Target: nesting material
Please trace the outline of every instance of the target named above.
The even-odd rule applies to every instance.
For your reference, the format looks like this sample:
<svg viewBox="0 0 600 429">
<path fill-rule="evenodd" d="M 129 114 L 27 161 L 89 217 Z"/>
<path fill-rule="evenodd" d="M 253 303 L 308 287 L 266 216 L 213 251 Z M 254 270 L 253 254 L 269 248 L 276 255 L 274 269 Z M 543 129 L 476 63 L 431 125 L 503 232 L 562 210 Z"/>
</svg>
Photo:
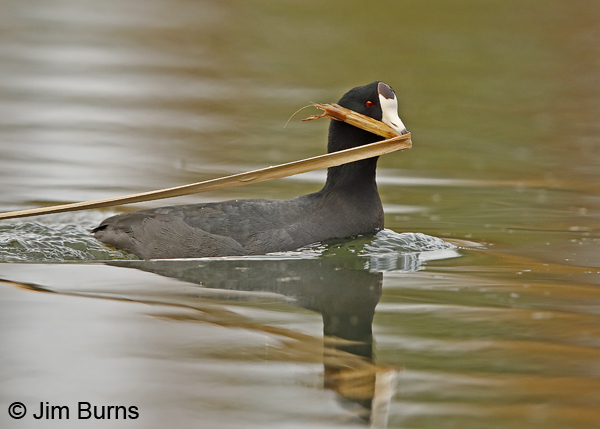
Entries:
<svg viewBox="0 0 600 429">
<path fill-rule="evenodd" d="M 181 186 L 159 190 L 98 200 L 9 212 L 0 213 L 0 219 L 6 219 L 73 211 L 88 209 L 95 209 L 127 204 L 143 202 L 236 187 L 285 177 L 344 164 L 397 151 L 412 148 L 411 134 L 400 135 L 386 124 L 336 104 L 314 104 L 325 113 L 308 117 L 304 121 L 328 118 L 344 122 L 386 138 L 385 140 L 358 147 L 248 172 Z"/>
</svg>

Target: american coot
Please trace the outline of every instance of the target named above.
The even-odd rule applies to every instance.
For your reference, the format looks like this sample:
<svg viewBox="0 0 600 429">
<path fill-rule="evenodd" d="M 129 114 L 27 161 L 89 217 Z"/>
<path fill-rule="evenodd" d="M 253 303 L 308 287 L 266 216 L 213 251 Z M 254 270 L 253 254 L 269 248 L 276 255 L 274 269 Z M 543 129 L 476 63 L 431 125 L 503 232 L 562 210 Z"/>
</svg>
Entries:
<svg viewBox="0 0 600 429">
<path fill-rule="evenodd" d="M 306 245 L 332 238 L 344 238 L 380 230 L 384 225 L 384 215 L 376 183 L 376 157 L 334 167 L 328 169 L 326 184 L 320 191 L 286 200 L 273 200 L 257 199 L 162 207 L 113 216 L 103 221 L 93 232 L 98 240 L 131 253 L 143 259 L 172 258 L 262 254 L 272 252 L 293 250 Z M 350 90 L 337 102 L 342 106 L 384 122 L 402 134 L 408 133 L 397 113 L 397 101 L 394 91 L 385 83 L 376 81 Z M 342 122 L 332 120 L 329 127 L 328 153 L 383 140 L 378 136 Z"/>
</svg>

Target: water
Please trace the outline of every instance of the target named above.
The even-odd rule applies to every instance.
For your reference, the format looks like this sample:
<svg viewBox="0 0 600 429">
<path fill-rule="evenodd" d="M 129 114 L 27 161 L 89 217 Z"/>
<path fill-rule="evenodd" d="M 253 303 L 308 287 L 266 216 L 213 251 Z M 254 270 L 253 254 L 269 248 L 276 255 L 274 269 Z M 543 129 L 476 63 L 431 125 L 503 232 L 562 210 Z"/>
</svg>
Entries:
<svg viewBox="0 0 600 429">
<path fill-rule="evenodd" d="M 138 419 L 83 420 L 86 427 L 206 427 L 591 428 L 600 427 L 600 233 L 600 166 L 598 53 L 599 8 L 584 0 L 484 3 L 472 1 L 434 2 L 383 1 L 369 7 L 357 2 L 225 2 L 52 0 L 23 2 L 9 0 L 2 3 L 0 54 L 0 205 L 2 211 L 101 198 L 179 185 L 324 153 L 326 123 L 285 122 L 298 108 L 313 102 L 334 102 L 349 88 L 378 79 L 390 83 L 399 95 L 401 117 L 413 135 L 413 150 L 382 156 L 377 178 L 386 214 L 386 231 L 348 241 L 325 243 L 290 252 L 256 257 L 144 262 L 95 242 L 88 231 L 113 213 L 141 207 L 239 198 L 288 198 L 320 189 L 323 171 L 239 188 L 106 211 L 87 211 L 0 222 L 0 427 L 81 427 L 76 403 L 139 408 Z M 69 420 L 33 419 L 40 402 L 70 407 Z M 28 406 L 27 416 L 17 421 L 8 417 L 7 407 L 17 400 Z"/>
</svg>

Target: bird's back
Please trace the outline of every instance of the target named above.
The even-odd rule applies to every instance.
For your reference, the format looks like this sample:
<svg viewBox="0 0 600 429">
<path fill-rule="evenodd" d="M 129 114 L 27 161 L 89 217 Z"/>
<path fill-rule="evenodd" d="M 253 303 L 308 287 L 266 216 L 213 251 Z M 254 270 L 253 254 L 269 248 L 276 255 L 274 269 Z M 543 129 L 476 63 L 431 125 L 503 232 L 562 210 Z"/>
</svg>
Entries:
<svg viewBox="0 0 600 429">
<path fill-rule="evenodd" d="M 162 207 L 113 216 L 105 220 L 93 231 L 97 239 L 105 243 L 132 253 L 143 259 L 160 258 L 181 258 L 215 256 L 260 254 L 291 250 L 316 242 L 337 237 L 346 237 L 372 231 L 378 227 L 382 227 L 382 209 L 375 207 L 375 217 L 371 213 L 366 220 L 364 211 L 340 200 L 325 197 L 318 192 L 287 200 L 264 200 L 260 199 L 238 200 L 211 203 Z"/>
</svg>

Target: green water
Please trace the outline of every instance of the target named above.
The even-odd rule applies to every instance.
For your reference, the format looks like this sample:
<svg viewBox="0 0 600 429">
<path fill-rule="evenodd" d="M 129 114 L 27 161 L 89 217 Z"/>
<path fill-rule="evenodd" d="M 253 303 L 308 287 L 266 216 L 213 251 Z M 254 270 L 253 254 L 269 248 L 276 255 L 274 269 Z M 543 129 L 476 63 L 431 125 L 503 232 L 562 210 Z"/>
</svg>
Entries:
<svg viewBox="0 0 600 429">
<path fill-rule="evenodd" d="M 398 93 L 401 117 L 412 135 L 413 149 L 381 157 L 377 179 L 386 214 L 386 232 L 346 243 L 329 243 L 281 255 L 146 263 L 102 246 L 87 234 L 105 216 L 134 208 L 235 198 L 287 198 L 317 190 L 324 179 L 324 172 L 144 205 L 0 222 L 0 427 L 82 427 L 76 415 L 77 402 L 139 407 L 139 419 L 83 420 L 90 427 L 203 427 L 592 428 L 600 426 L 600 152 L 599 9 L 595 1 L 454 2 L 183 1 L 9 0 L 2 3 L 0 50 L 0 211 L 110 197 L 189 183 L 321 154 L 325 149 L 327 123 L 298 121 L 314 111 L 305 110 L 283 126 L 296 109 L 314 102 L 335 102 L 348 88 L 381 79 Z M 70 407 L 70 420 L 33 419 L 41 401 Z M 21 420 L 11 419 L 6 410 L 15 401 L 22 401 L 29 410 Z"/>
</svg>

